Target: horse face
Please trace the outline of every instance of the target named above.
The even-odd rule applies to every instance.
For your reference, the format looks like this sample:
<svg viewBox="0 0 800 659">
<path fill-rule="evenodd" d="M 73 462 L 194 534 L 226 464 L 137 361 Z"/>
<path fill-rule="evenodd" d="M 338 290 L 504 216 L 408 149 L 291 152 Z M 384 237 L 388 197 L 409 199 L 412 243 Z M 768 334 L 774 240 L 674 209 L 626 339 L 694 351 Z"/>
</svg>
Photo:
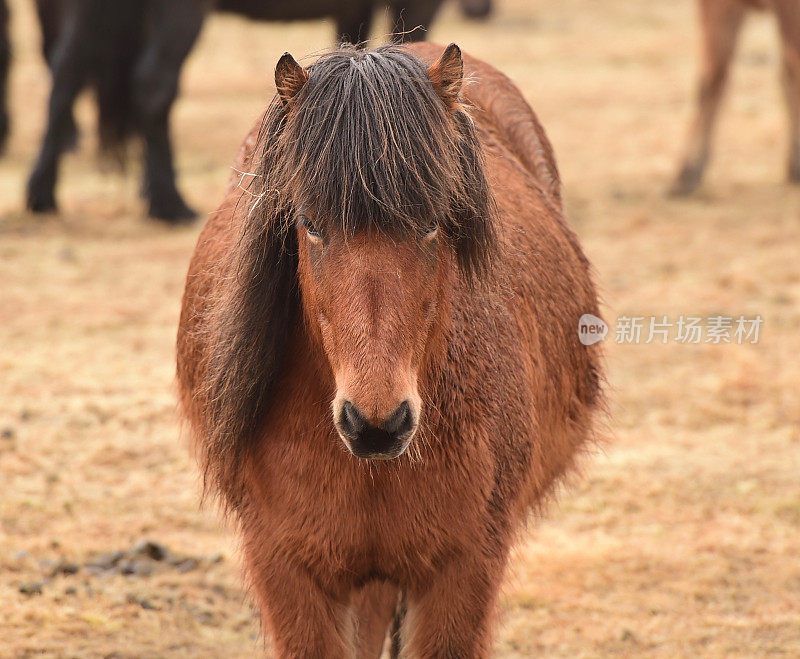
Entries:
<svg viewBox="0 0 800 659">
<path fill-rule="evenodd" d="M 304 215 L 298 218 L 299 265 L 300 285 L 306 317 L 313 331 L 317 330 L 334 375 L 336 391 L 332 407 L 334 424 L 341 438 L 352 453 L 361 458 L 390 459 L 401 455 L 410 444 L 418 427 L 422 405 L 418 389 L 418 373 L 431 337 L 438 304 L 437 265 L 439 258 L 438 229 L 434 227 L 415 235 L 393 238 L 375 231 L 346 236 L 344 232 L 327 230 L 324 235 L 317 230 L 313 221 Z"/>
</svg>

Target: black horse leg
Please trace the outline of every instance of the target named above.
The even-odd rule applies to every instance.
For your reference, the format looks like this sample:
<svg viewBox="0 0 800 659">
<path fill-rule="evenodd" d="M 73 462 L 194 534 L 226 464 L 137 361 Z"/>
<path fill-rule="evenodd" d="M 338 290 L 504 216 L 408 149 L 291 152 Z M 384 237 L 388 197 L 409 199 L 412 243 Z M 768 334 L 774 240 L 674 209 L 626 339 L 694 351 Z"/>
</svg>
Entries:
<svg viewBox="0 0 800 659">
<path fill-rule="evenodd" d="M 174 222 L 194 218 L 195 212 L 186 205 L 176 187 L 169 127 L 170 112 L 177 94 L 180 70 L 198 35 L 204 18 L 203 10 L 195 0 L 178 0 L 161 4 L 151 17 L 150 30 L 143 54 L 136 67 L 134 78 L 134 100 L 138 122 L 145 145 L 144 190 L 149 202 L 149 212 L 152 217 Z"/>
<path fill-rule="evenodd" d="M 0 152 L 4 149 L 9 131 L 9 117 L 7 103 L 7 92 L 8 76 L 11 56 L 9 38 L 9 11 L 5 0 L 0 0 Z"/>
<path fill-rule="evenodd" d="M 47 212 L 56 210 L 54 190 L 57 177 L 58 162 L 72 126 L 72 106 L 85 81 L 88 66 L 84 49 L 87 40 L 78 29 L 72 29 L 63 34 L 59 40 L 52 59 L 53 82 L 49 103 L 48 123 L 39 156 L 29 179 L 27 187 L 27 207 L 34 212 Z"/>
<path fill-rule="evenodd" d="M 342 3 L 342 7 L 339 14 L 336 18 L 337 24 L 337 39 L 355 44 L 360 44 L 368 39 L 372 22 L 373 14 L 373 4 L 372 0 L 357 0 L 356 2 L 348 3 Z"/>
<path fill-rule="evenodd" d="M 428 31 L 443 0 L 392 0 L 390 4 L 393 20 L 393 40 L 397 42 L 423 41 L 427 39 Z"/>
<path fill-rule="evenodd" d="M 62 21 L 64 13 L 64 0 L 36 0 L 36 9 L 42 36 L 42 49 L 44 58 L 52 72 L 54 55 L 59 36 L 62 30 Z M 62 148 L 66 151 L 74 150 L 78 142 L 78 132 L 72 108 L 69 109 L 68 126 L 64 133 Z"/>
<path fill-rule="evenodd" d="M 45 58 L 49 63 L 54 52 L 57 41 L 62 14 L 61 7 L 63 0 L 36 0 L 36 10 L 42 36 L 42 49 Z"/>
</svg>

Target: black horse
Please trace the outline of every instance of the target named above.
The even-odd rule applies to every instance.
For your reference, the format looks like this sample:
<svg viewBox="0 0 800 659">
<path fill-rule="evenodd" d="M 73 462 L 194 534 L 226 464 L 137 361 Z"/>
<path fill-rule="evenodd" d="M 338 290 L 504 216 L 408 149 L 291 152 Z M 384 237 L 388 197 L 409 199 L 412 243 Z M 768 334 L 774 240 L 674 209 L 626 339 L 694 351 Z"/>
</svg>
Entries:
<svg viewBox="0 0 800 659">
<path fill-rule="evenodd" d="M 144 189 L 151 216 L 174 223 L 194 217 L 176 187 L 168 119 L 177 94 L 180 71 L 199 34 L 209 11 L 236 13 L 255 20 L 292 20 L 332 17 L 336 23 L 338 39 L 358 43 L 367 39 L 375 7 L 388 5 L 393 17 L 397 40 L 424 40 L 426 27 L 430 25 L 444 0 L 36 0 L 41 20 L 51 28 L 49 36 L 45 30 L 46 51 L 53 77 L 47 127 L 40 153 L 27 185 L 27 207 L 36 213 L 56 210 L 55 187 L 60 156 L 76 139 L 71 109 L 77 94 L 88 85 L 97 91 L 101 144 L 108 149 L 118 149 L 130 135 L 139 135 L 144 143 Z M 463 10 L 468 16 L 483 17 L 491 11 L 491 0 L 461 0 Z M 0 76 L 4 61 L 0 45 Z M 51 30 L 55 16 L 56 31 Z"/>
</svg>

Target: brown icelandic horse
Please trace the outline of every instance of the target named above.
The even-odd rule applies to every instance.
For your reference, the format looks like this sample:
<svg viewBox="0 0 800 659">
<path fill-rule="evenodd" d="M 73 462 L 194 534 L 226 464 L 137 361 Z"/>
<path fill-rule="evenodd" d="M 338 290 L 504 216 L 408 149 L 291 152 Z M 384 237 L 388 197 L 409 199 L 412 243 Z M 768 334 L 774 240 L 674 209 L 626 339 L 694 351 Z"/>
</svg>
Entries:
<svg viewBox="0 0 800 659">
<path fill-rule="evenodd" d="M 684 158 L 670 192 L 675 195 L 688 195 L 699 187 L 709 158 L 712 133 L 741 26 L 748 11 L 752 9 L 769 9 L 776 15 L 782 44 L 783 60 L 782 80 L 788 108 L 790 138 L 788 168 L 788 179 L 794 183 L 800 183 L 800 0 L 699 0 L 703 46 L 703 58 L 699 88 L 697 113 L 691 128 Z"/>
<path fill-rule="evenodd" d="M 340 48 L 304 69 L 286 53 L 275 70 L 278 94 L 243 147 L 226 198 L 202 231 L 189 270 L 178 336 L 178 377 L 182 408 L 189 421 L 208 488 L 218 494 L 239 525 L 247 574 L 264 623 L 280 657 L 378 656 L 400 596 L 392 645 L 419 657 L 477 657 L 489 653 L 492 614 L 511 546 L 530 512 L 543 503 L 591 442 L 595 414 L 601 402 L 601 354 L 578 341 L 579 316 L 599 312 L 589 264 L 562 214 L 557 169 L 544 131 L 516 87 L 500 72 L 458 50 L 423 43 L 368 51 Z"/>
</svg>

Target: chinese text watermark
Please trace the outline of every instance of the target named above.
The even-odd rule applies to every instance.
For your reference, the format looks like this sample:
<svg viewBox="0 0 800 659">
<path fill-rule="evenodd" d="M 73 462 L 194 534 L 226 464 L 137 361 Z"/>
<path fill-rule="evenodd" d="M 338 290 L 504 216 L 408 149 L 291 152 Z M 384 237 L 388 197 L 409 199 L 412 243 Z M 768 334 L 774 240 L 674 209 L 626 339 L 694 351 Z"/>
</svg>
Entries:
<svg viewBox="0 0 800 659">
<path fill-rule="evenodd" d="M 716 315 L 707 317 L 684 315 L 673 318 L 662 316 L 621 316 L 617 318 L 613 334 L 614 342 L 620 344 L 646 344 L 657 343 L 666 344 L 670 341 L 683 344 L 758 344 L 763 318 L 759 315 L 753 317 Z M 578 334 L 582 345 L 591 345 L 605 339 L 609 331 L 609 326 L 601 319 L 591 314 L 583 314 L 578 322 Z"/>
</svg>

